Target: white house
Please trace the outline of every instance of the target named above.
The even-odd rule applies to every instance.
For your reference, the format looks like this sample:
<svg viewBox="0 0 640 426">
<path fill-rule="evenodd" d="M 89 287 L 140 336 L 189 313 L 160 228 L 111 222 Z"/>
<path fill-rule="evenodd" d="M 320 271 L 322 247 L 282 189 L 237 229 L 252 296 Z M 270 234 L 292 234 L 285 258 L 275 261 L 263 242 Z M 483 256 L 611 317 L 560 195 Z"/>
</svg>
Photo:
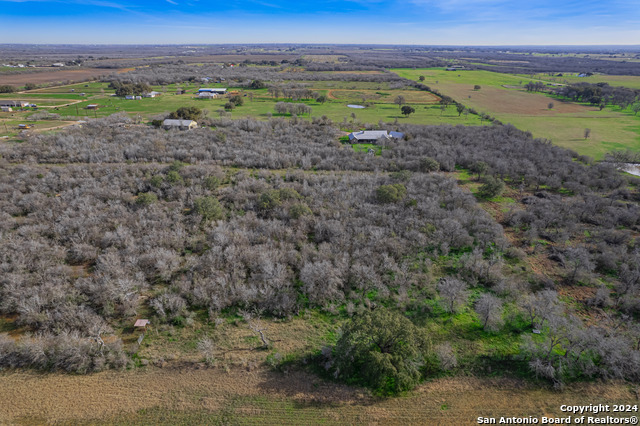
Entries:
<svg viewBox="0 0 640 426">
<path fill-rule="evenodd" d="M 55 63 L 50 66 L 54 67 L 63 67 L 66 65 L 63 63 Z"/>
<path fill-rule="evenodd" d="M 227 90 L 227 88 L 202 88 L 197 91 L 200 93 L 206 92 L 218 94 L 218 95 L 222 95 L 226 94 Z"/>
<path fill-rule="evenodd" d="M 29 102 L 25 101 L 11 100 L 0 100 L 0 106 L 17 107 L 25 107 L 29 106 Z"/>
<path fill-rule="evenodd" d="M 190 130 L 197 127 L 197 122 L 191 120 L 169 119 L 165 119 L 163 122 L 163 126 L 166 130 L 171 129 Z"/>
<path fill-rule="evenodd" d="M 217 98 L 218 96 L 218 94 L 213 92 L 199 92 L 198 94 L 198 98 L 203 99 L 210 99 Z"/>
<path fill-rule="evenodd" d="M 151 91 L 153 92 L 150 92 L 143 94 L 143 97 L 148 98 L 153 98 L 157 96 L 161 95 L 161 92 Z"/>
<path fill-rule="evenodd" d="M 389 132 L 386 130 L 377 130 L 373 131 L 366 131 L 354 132 L 349 135 L 349 141 L 357 143 L 374 143 L 381 139 L 385 139 L 388 140 L 393 138 L 396 139 L 400 139 L 404 137 L 404 134 L 400 132 Z"/>
</svg>

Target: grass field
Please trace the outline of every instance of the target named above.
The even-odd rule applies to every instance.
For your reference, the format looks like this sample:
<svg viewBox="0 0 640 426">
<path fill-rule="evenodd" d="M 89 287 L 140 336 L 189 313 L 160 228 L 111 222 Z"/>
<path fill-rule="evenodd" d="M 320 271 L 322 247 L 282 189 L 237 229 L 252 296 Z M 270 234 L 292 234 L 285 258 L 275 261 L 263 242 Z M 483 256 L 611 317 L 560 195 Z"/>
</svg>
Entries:
<svg viewBox="0 0 640 426">
<path fill-rule="evenodd" d="M 434 103 L 437 98 L 429 93 L 415 90 L 394 91 L 377 84 L 364 82 L 314 82 L 313 89 L 323 93 L 336 93 L 341 99 L 329 99 L 324 105 L 310 99 L 303 101 L 313 109 L 311 116 L 299 117 L 305 119 L 325 115 L 336 122 L 353 121 L 352 113 L 360 123 L 376 123 L 381 120 L 386 122 L 395 121 L 419 124 L 449 124 L 480 125 L 480 119 L 475 115 L 459 116 L 452 106 L 443 112 Z M 39 94 L 30 92 L 30 96 L 57 96 L 78 99 L 84 98 L 76 94 L 66 94 L 72 88 L 76 88 L 76 92 L 83 89 L 89 95 L 84 102 L 51 110 L 63 116 L 80 117 L 106 116 L 119 112 L 125 112 L 132 115 L 139 115 L 146 119 L 162 116 L 183 106 L 196 106 L 207 111 L 209 116 L 216 117 L 228 99 L 224 97 L 211 100 L 196 99 L 197 85 L 183 85 L 155 86 L 154 90 L 166 90 L 165 94 L 155 98 L 144 98 L 140 100 L 127 100 L 122 98 L 109 96 L 112 92 L 105 83 L 91 83 L 90 89 L 80 85 L 72 85 L 59 88 L 64 93 L 56 93 L 54 88 L 45 89 Z M 244 104 L 231 112 L 231 118 L 254 117 L 266 120 L 270 114 L 275 115 L 274 106 L 276 102 L 285 100 L 272 98 L 265 89 L 257 90 L 246 90 L 230 87 L 229 90 L 238 90 L 242 94 L 253 93 L 254 97 L 252 102 L 248 96 L 244 97 Z M 392 102 L 398 94 L 402 94 L 410 104 L 414 103 L 416 112 L 408 117 L 402 115 L 398 106 Z M 361 102 L 361 94 L 378 96 L 372 107 L 364 109 L 349 109 L 346 104 Z M 86 110 L 86 105 L 97 102 L 101 107 L 97 112 Z M 175 95 L 177 86 L 189 91 L 182 95 Z"/>
<path fill-rule="evenodd" d="M 533 77 L 533 81 L 538 80 L 546 82 L 562 84 L 571 83 L 589 83 L 593 84 L 603 82 L 607 83 L 612 86 L 621 86 L 634 89 L 640 89 L 640 76 L 630 76 L 608 75 L 596 74 L 586 77 L 578 77 L 576 73 L 561 73 L 564 75 L 560 77 L 560 76 L 541 74 L 535 74 L 532 76 L 525 75 L 521 75 L 523 81 L 530 81 Z"/>
<path fill-rule="evenodd" d="M 534 136 L 550 139 L 557 145 L 574 150 L 581 154 L 590 156 L 596 159 L 602 159 L 605 153 L 613 149 L 625 149 L 640 150 L 640 118 L 627 111 L 621 111 L 616 107 L 608 107 L 601 111 L 592 106 L 562 101 L 541 93 L 531 93 L 519 87 L 532 79 L 521 76 L 497 73 L 488 71 L 445 71 L 441 69 L 398 69 L 394 71 L 403 77 L 416 80 L 422 75 L 425 79 L 424 83 L 446 95 L 450 96 L 467 106 L 496 117 L 504 123 L 510 123 L 523 130 L 531 131 Z M 586 128 L 591 129 L 591 137 L 585 141 L 583 135 Z M 552 109 L 548 108 L 549 101 L 555 103 Z M 482 87 L 478 90 L 474 89 L 475 84 Z"/>
<path fill-rule="evenodd" d="M 287 374 L 258 369 L 254 370 L 240 369 L 224 370 L 219 368 L 169 367 L 164 368 L 150 367 L 130 372 L 108 372 L 85 376 L 17 372 L 0 374 L 0 397 L 11 404 L 0 404 L 0 424 L 160 424 L 164 425 L 209 424 L 405 424 L 461 425 L 476 424 L 477 417 L 546 416 L 568 416 L 560 410 L 560 405 L 619 404 L 638 404 L 628 385 L 620 384 L 583 384 L 569 387 L 563 392 L 557 392 L 512 379 L 462 377 L 437 379 L 424 384 L 406 396 L 389 399 L 376 398 L 359 389 L 327 382 L 301 371 L 291 371 Z"/>
</svg>

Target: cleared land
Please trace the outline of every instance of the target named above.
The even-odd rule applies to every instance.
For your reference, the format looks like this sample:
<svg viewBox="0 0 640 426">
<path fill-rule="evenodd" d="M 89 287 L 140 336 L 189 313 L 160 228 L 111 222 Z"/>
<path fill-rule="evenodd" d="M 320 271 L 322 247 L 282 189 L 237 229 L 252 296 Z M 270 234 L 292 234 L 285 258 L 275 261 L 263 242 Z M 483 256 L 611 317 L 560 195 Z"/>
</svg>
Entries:
<svg viewBox="0 0 640 426">
<path fill-rule="evenodd" d="M 0 75 L 0 84 L 5 84 L 17 86 L 23 86 L 28 82 L 36 84 L 40 84 L 69 81 L 79 81 L 88 80 L 92 78 L 111 74 L 117 72 L 124 72 L 128 70 L 122 69 L 85 68 L 77 70 L 66 70 L 62 69 L 54 70 L 53 69 L 45 71 L 25 74 Z"/>
<path fill-rule="evenodd" d="M 421 76 L 425 76 L 425 84 L 451 97 L 469 107 L 496 117 L 504 123 L 510 123 L 523 130 L 531 131 L 534 136 L 550 139 L 557 145 L 574 150 L 581 154 L 588 155 L 596 159 L 602 159 L 605 153 L 614 149 L 623 149 L 640 150 L 640 118 L 629 111 L 610 106 L 601 111 L 592 106 L 563 101 L 544 94 L 528 92 L 521 87 L 533 79 L 522 76 L 483 71 L 446 71 L 442 69 L 425 69 L 419 70 L 395 69 L 400 76 L 416 80 Z M 583 138 L 586 127 L 592 130 L 589 139 Z M 554 107 L 549 110 L 548 103 L 553 101 Z M 474 89 L 475 84 L 482 87 L 478 90 Z M 639 81 L 638 77 L 630 77 Z"/>
<path fill-rule="evenodd" d="M 262 370 L 248 371 L 239 369 L 226 372 L 219 369 L 200 369 L 189 367 L 169 366 L 164 368 L 150 368 L 128 372 L 108 372 L 85 376 L 25 373 L 6 373 L 0 376 L 0 398 L 12 404 L 0 404 L 0 422 L 29 424 L 58 422 L 71 423 L 126 424 L 182 424 L 209 423 L 226 419 L 226 423 L 257 424 L 351 424 L 356 423 L 413 424 L 475 424 L 477 416 L 558 416 L 567 417 L 559 410 L 562 404 L 576 405 L 637 403 L 634 394 L 623 384 L 583 384 L 571 387 L 561 394 L 516 380 L 465 377 L 438 379 L 423 385 L 404 397 L 389 399 L 372 398 L 364 391 L 346 386 L 326 383 L 311 375 L 301 372 L 285 374 Z"/>
</svg>

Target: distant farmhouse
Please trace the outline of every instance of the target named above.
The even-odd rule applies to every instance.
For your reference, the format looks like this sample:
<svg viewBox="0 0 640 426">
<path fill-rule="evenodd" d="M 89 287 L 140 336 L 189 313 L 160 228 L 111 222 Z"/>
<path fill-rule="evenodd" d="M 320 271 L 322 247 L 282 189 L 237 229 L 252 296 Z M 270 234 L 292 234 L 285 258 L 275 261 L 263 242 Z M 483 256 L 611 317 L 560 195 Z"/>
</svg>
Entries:
<svg viewBox="0 0 640 426">
<path fill-rule="evenodd" d="M 125 99 L 130 100 L 141 100 L 142 98 L 142 96 L 132 95 L 127 95 L 126 94 Z"/>
<path fill-rule="evenodd" d="M 50 66 L 55 67 L 63 67 L 66 65 L 63 63 L 54 63 Z"/>
<path fill-rule="evenodd" d="M 202 88 L 198 90 L 199 95 L 201 93 L 213 93 L 219 95 L 223 95 L 227 93 L 227 88 Z"/>
<path fill-rule="evenodd" d="M 378 130 L 374 131 L 366 131 L 354 132 L 349 135 L 349 141 L 353 143 L 375 143 L 381 139 L 385 140 L 396 139 L 400 139 L 404 137 L 404 134 L 400 132 L 395 132 L 393 131 L 389 132 L 386 130 Z"/>
<path fill-rule="evenodd" d="M 143 97 L 148 98 L 154 98 L 162 94 L 161 92 L 153 91 L 151 92 L 150 92 L 143 94 Z"/>
<path fill-rule="evenodd" d="M 218 96 L 218 94 L 213 92 L 199 92 L 198 94 L 198 98 L 203 99 L 210 99 L 217 98 Z"/>
<path fill-rule="evenodd" d="M 5 112 L 11 112 L 14 110 L 11 107 L 7 106 L 0 106 L 0 111 Z"/>
<path fill-rule="evenodd" d="M 99 108 L 99 105 L 97 104 L 90 104 L 86 106 L 86 109 L 93 109 L 95 110 Z"/>
<path fill-rule="evenodd" d="M 13 107 L 25 107 L 29 106 L 29 102 L 25 101 L 11 100 L 0 100 L 0 106 Z"/>
<path fill-rule="evenodd" d="M 197 122 L 191 120 L 169 119 L 165 119 L 163 122 L 163 128 L 168 130 L 169 129 L 189 130 L 197 128 Z"/>
<path fill-rule="evenodd" d="M 455 71 L 464 70 L 465 68 L 464 66 L 460 65 L 453 65 L 446 68 L 446 71 Z"/>
</svg>

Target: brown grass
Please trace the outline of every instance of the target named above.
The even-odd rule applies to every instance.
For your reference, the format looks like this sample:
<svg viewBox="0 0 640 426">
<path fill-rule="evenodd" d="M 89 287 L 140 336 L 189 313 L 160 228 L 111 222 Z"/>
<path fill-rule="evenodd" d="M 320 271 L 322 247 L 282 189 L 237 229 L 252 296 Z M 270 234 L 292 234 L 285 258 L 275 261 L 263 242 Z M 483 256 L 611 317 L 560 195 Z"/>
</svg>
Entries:
<svg viewBox="0 0 640 426">
<path fill-rule="evenodd" d="M 535 116 L 553 116 L 559 114 L 585 114 L 598 109 L 594 107 L 589 107 L 569 102 L 565 102 L 551 99 L 545 95 L 516 90 L 507 90 L 495 87 L 484 87 L 479 90 L 474 90 L 471 86 L 456 84 L 441 83 L 438 87 L 442 92 L 467 105 L 481 111 L 486 111 L 492 114 L 513 114 Z M 548 106 L 550 102 L 554 102 L 554 108 L 549 111 Z"/>
<path fill-rule="evenodd" d="M 561 404 L 638 403 L 626 385 L 618 383 L 597 383 L 572 386 L 562 392 L 556 392 L 515 379 L 486 379 L 463 377 L 439 379 L 421 386 L 407 396 L 389 399 L 374 398 L 363 390 L 323 381 L 305 372 L 295 371 L 287 375 L 263 370 L 249 372 L 237 369 L 226 372 L 220 369 L 169 368 L 150 368 L 128 372 L 108 372 L 85 376 L 17 372 L 0 375 L 0 400 L 8 402 L 0 405 L 0 423 L 35 423 L 104 421 L 108 423 L 139 423 L 145 419 L 143 409 L 160 408 L 178 416 L 200 411 L 213 414 L 232 405 L 235 419 L 264 424 L 313 424 L 329 422 L 335 424 L 473 424 L 477 416 L 524 416 L 561 415 Z"/>
<path fill-rule="evenodd" d="M 24 74 L 0 75 L 0 84 L 5 84 L 17 86 L 24 86 L 27 82 L 39 84 L 58 82 L 70 80 L 71 81 L 85 81 L 93 78 L 118 72 L 124 72 L 124 70 L 93 68 L 88 68 L 79 70 L 48 70 L 40 72 Z"/>
</svg>

